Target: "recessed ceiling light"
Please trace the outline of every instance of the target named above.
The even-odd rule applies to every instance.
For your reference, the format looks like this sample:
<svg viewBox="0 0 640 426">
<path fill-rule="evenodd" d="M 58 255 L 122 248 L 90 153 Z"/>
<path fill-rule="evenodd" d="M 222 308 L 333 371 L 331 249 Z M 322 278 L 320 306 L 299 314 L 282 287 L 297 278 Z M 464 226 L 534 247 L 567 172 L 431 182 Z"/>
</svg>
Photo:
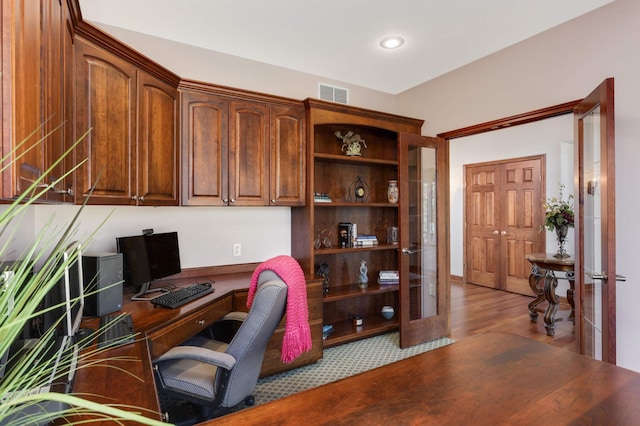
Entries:
<svg viewBox="0 0 640 426">
<path fill-rule="evenodd" d="M 380 46 L 387 49 L 394 49 L 399 47 L 403 45 L 404 43 L 404 38 L 403 38 L 399 36 L 390 36 L 383 38 L 380 43 Z"/>
</svg>

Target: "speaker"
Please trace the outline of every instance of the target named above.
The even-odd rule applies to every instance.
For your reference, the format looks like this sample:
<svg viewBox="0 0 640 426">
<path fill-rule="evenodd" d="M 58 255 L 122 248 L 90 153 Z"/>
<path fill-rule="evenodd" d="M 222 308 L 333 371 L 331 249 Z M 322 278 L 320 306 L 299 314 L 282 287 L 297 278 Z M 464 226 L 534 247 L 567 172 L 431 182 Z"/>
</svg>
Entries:
<svg viewBox="0 0 640 426">
<path fill-rule="evenodd" d="M 96 316 L 100 317 L 121 310 L 123 297 L 123 259 L 121 253 L 87 253 L 82 256 L 83 275 L 85 300 L 83 315 L 88 316 Z"/>
</svg>

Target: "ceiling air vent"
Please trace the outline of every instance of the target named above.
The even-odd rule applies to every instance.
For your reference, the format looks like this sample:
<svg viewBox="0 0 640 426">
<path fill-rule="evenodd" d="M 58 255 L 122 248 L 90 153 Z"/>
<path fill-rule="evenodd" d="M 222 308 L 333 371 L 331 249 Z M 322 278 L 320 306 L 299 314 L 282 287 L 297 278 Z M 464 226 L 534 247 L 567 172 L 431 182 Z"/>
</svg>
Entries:
<svg viewBox="0 0 640 426">
<path fill-rule="evenodd" d="M 329 85 L 322 83 L 318 83 L 318 94 L 320 99 L 344 104 L 348 104 L 348 89 Z"/>
</svg>

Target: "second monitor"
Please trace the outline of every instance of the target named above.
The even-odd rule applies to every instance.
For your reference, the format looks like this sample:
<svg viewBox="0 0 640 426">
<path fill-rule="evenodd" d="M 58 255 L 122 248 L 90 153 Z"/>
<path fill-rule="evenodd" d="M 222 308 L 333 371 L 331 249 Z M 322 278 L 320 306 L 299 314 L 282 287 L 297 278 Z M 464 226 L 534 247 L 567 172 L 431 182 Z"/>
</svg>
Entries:
<svg viewBox="0 0 640 426">
<path fill-rule="evenodd" d="M 150 300 L 144 295 L 163 289 L 150 289 L 150 284 L 155 280 L 176 274 L 181 272 L 180 257 L 179 253 L 177 232 L 141 235 L 117 238 L 117 251 L 123 255 L 124 276 L 125 284 L 134 286 L 137 292 L 131 300 Z"/>
</svg>

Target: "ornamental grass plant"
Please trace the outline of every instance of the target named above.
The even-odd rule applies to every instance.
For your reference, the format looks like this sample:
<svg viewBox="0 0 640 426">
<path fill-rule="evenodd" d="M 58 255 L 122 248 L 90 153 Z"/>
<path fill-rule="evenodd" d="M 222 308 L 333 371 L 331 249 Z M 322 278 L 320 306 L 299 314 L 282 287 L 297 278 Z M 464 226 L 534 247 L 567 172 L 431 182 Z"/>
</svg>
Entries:
<svg viewBox="0 0 640 426">
<path fill-rule="evenodd" d="M 49 182 L 44 181 L 50 174 L 86 137 L 88 131 L 18 196 L 0 210 L 0 260 L 7 260 L 9 255 L 20 260 L 12 270 L 14 274 L 10 280 L 6 280 L 0 295 L 0 355 L 9 354 L 12 343 L 21 337 L 24 329 L 39 321 L 44 313 L 53 310 L 57 306 L 44 306 L 42 302 L 63 275 L 65 267 L 76 261 L 82 261 L 72 256 L 62 263 L 61 255 L 69 244 L 77 239 L 78 223 L 84 204 L 63 228 L 55 227 L 51 219 L 42 228 L 34 232 L 33 240 L 19 253 L 14 253 L 15 241 L 21 226 L 25 226 L 25 215 L 33 205 L 39 203 L 48 191 L 52 191 L 68 176 L 75 172 L 86 160 L 75 164 L 73 168 L 60 177 Z M 44 331 L 33 347 L 23 355 L 8 360 L 13 365 L 0 380 L 0 425 L 44 424 L 56 418 L 67 424 L 91 424 L 92 420 L 86 419 L 125 421 L 151 425 L 167 425 L 162 422 L 142 415 L 142 409 L 120 404 L 102 404 L 93 402 L 82 395 L 55 392 L 33 393 L 28 391 L 50 383 L 66 380 L 69 369 L 98 367 L 101 361 L 96 361 L 96 351 L 82 350 L 78 364 L 73 362 L 73 347 L 62 354 L 61 368 L 54 374 L 52 368 L 50 348 L 55 342 L 56 326 Z M 17 166 L 28 151 L 37 148 L 52 133 L 59 130 L 60 126 L 33 144 L 27 145 L 42 129 L 37 129 L 2 159 L 2 172 L 13 166 Z M 48 407 L 26 419 L 15 416 L 27 408 Z M 80 243 L 87 247 L 98 229 Z M 62 407 L 51 412 L 51 406 Z M 128 359 L 132 362 L 140 362 L 134 359 Z"/>
</svg>

